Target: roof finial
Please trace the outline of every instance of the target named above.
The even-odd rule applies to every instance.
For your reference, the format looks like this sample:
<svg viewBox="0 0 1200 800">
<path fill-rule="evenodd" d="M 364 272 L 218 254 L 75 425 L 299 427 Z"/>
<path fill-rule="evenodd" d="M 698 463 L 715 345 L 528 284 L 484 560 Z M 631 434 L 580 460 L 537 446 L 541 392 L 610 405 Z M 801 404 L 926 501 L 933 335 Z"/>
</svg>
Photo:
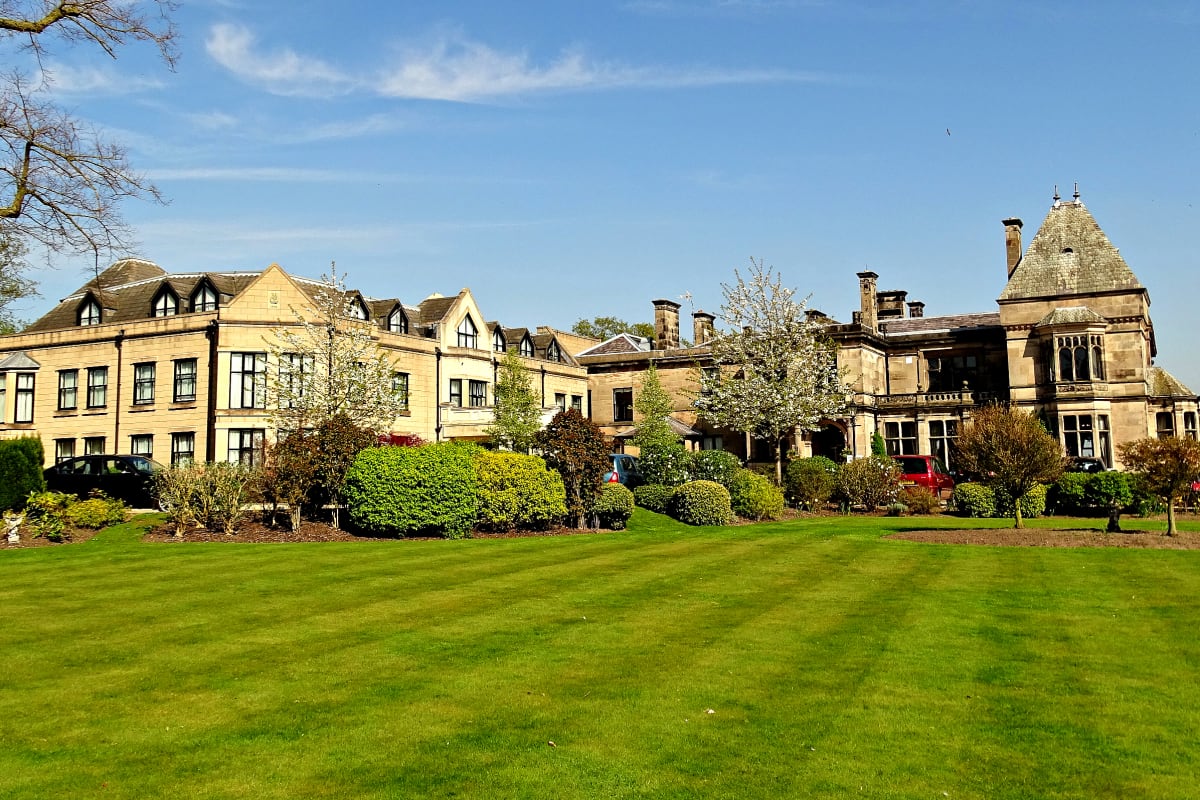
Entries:
<svg viewBox="0 0 1200 800">
<path fill-rule="evenodd" d="M 1076 202 L 1079 202 L 1080 194 L 1078 188 L 1078 183 L 1077 180 L 1074 184 L 1074 192 L 1073 197 Z"/>
<path fill-rule="evenodd" d="M 1054 188 L 1053 200 L 1057 203 L 1061 199 L 1056 185 L 1055 183 Z"/>
</svg>

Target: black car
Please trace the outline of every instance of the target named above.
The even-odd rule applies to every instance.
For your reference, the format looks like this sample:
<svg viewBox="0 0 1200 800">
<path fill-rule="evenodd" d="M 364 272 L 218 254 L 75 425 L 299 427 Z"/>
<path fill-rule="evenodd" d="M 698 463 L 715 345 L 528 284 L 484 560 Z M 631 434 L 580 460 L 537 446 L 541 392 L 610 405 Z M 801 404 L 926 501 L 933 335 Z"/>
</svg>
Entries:
<svg viewBox="0 0 1200 800">
<path fill-rule="evenodd" d="M 87 455 L 66 460 L 44 471 L 47 490 L 74 494 L 85 500 L 93 490 L 98 490 L 110 497 L 121 500 L 136 508 L 153 508 L 158 506 L 153 491 L 153 475 L 163 467 L 151 459 L 138 455 Z"/>
<path fill-rule="evenodd" d="M 1087 473 L 1094 473 L 1105 472 L 1108 468 L 1101 459 L 1090 457 L 1072 457 L 1068 463 L 1065 470 L 1066 472 Z"/>
</svg>

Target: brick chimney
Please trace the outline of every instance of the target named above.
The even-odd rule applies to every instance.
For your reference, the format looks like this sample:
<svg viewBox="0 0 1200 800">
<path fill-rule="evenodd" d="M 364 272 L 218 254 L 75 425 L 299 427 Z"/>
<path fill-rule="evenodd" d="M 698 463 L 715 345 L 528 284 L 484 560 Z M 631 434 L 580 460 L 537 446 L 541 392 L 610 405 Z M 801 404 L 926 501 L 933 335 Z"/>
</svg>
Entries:
<svg viewBox="0 0 1200 800">
<path fill-rule="evenodd" d="M 918 301 L 912 301 L 907 303 L 908 309 L 908 314 L 909 318 L 922 318 L 924 315 L 924 302 Z"/>
<path fill-rule="evenodd" d="M 878 312 L 877 284 L 878 275 L 872 271 L 856 273 L 860 281 L 860 308 L 859 321 L 862 326 L 872 331 L 877 330 Z"/>
<path fill-rule="evenodd" d="M 693 312 L 693 317 L 694 345 L 699 346 L 704 344 L 711 340 L 714 326 L 715 315 L 701 310 Z"/>
<path fill-rule="evenodd" d="M 1007 274 L 1010 279 L 1022 256 L 1022 250 L 1021 231 L 1024 223 L 1018 218 L 1009 218 L 1002 221 L 1005 228 Z"/>
<path fill-rule="evenodd" d="M 653 300 L 655 312 L 655 320 L 654 324 L 656 341 L 655 348 L 660 350 L 677 349 L 680 343 L 679 318 L 680 303 L 665 299 Z"/>
</svg>

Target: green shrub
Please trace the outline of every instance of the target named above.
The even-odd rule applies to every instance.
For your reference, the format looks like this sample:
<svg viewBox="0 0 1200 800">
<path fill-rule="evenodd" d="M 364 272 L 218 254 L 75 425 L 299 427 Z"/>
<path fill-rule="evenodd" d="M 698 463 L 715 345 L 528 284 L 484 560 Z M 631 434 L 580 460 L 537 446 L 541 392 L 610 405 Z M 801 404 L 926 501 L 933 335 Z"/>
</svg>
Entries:
<svg viewBox="0 0 1200 800">
<path fill-rule="evenodd" d="M 894 502 L 887 506 L 886 511 L 887 515 L 894 517 L 902 516 L 911 512 L 908 506 L 901 502 Z"/>
<path fill-rule="evenodd" d="M 720 450 L 702 450 L 691 454 L 691 475 L 693 480 L 709 480 L 730 488 L 732 482 L 742 468 L 739 459 L 731 452 Z"/>
<path fill-rule="evenodd" d="M 0 440 L 0 510 L 23 508 L 27 497 L 32 492 L 41 492 L 46 488 L 43 473 L 43 461 L 44 455 L 40 437 L 21 437 L 16 439 Z"/>
<path fill-rule="evenodd" d="M 73 494 L 47 491 L 32 492 L 25 500 L 26 521 L 30 526 L 34 538 L 43 537 L 50 541 L 59 542 L 64 541 L 66 528 L 65 511 L 76 499 Z"/>
<path fill-rule="evenodd" d="M 1092 475 L 1086 473 L 1072 472 L 1064 472 L 1052 486 L 1048 497 L 1048 501 L 1054 513 L 1068 515 L 1084 515 L 1089 509 L 1086 498 L 1086 488 Z"/>
<path fill-rule="evenodd" d="M 905 505 L 909 513 L 916 514 L 932 514 L 939 513 L 941 509 L 939 498 L 928 488 L 923 486 L 911 486 L 902 490 L 898 498 L 899 503 Z"/>
<path fill-rule="evenodd" d="M 610 441 L 592 420 L 584 418 L 577 409 L 567 409 L 556 414 L 547 426 L 537 434 L 536 441 L 548 466 L 559 474 L 563 480 L 567 507 L 567 525 L 576 528 L 584 527 L 588 515 L 600 490 L 603 475 L 612 469 Z"/>
<path fill-rule="evenodd" d="M 477 503 L 477 523 L 481 528 L 500 531 L 522 528 L 543 529 L 561 520 L 567 513 L 565 490 L 561 477 L 547 468 L 545 462 L 539 457 L 509 452 L 488 451 L 480 449 L 474 453 Z"/>
<path fill-rule="evenodd" d="M 1047 491 L 1046 485 L 1037 484 L 1020 500 L 1021 513 L 1023 518 L 1033 518 L 1045 514 Z M 1012 517 L 1014 514 L 1012 498 L 1001 487 L 995 487 L 994 492 L 996 511 L 995 516 L 1002 517 Z"/>
<path fill-rule="evenodd" d="M 658 484 L 644 484 L 633 489 L 635 501 L 638 506 L 658 513 L 666 513 L 675 490 L 675 487 Z"/>
<path fill-rule="evenodd" d="M 401 535 L 424 533 L 438 533 L 450 539 L 468 536 L 477 517 L 476 473 L 472 455 L 475 450 L 452 443 L 439 443 L 413 447 L 377 447 L 361 451 L 346 474 L 344 493 L 353 523 L 368 532 Z"/>
<path fill-rule="evenodd" d="M 734 519 L 729 491 L 723 486 L 711 481 L 694 481 L 683 484 L 675 490 L 670 506 L 670 514 L 679 521 L 692 525 L 725 525 L 731 523 Z"/>
<path fill-rule="evenodd" d="M 1134 496 L 1130 508 L 1131 513 L 1144 517 L 1162 513 L 1166 510 L 1164 500 L 1150 491 L 1140 476 L 1136 474 L 1130 474 L 1130 484 Z"/>
<path fill-rule="evenodd" d="M 189 462 L 171 465 L 155 473 L 153 480 L 153 490 L 161 508 L 167 513 L 167 520 L 173 527 L 173 536 L 182 538 L 187 524 L 199 524 L 200 504 L 199 494 L 203 485 L 204 464 Z"/>
<path fill-rule="evenodd" d="M 634 494 L 625 486 L 618 483 L 610 483 L 603 486 L 593 508 L 593 512 L 597 515 L 601 526 L 614 530 L 623 530 L 633 511 L 634 505 Z"/>
<path fill-rule="evenodd" d="M 203 465 L 194 498 L 196 517 L 199 523 L 210 531 L 233 535 L 238 525 L 245 516 L 245 507 L 256 490 L 257 471 L 249 465 L 230 462 L 211 462 Z"/>
<path fill-rule="evenodd" d="M 638 457 L 638 470 L 646 483 L 668 486 L 679 486 L 691 479 L 692 456 L 682 444 L 650 445 L 641 450 Z"/>
<path fill-rule="evenodd" d="M 969 517 L 986 518 L 996 516 L 996 502 L 995 495 L 991 488 L 981 483 L 968 482 L 956 484 L 952 497 L 954 505 L 958 513 Z"/>
<path fill-rule="evenodd" d="M 1134 494 L 1128 474 L 1119 472 L 1101 472 L 1091 476 L 1085 490 L 1085 499 L 1091 504 L 1108 514 L 1107 532 L 1120 532 L 1119 519 L 1122 511 L 1134 502 Z"/>
<path fill-rule="evenodd" d="M 778 519 L 784 509 L 784 498 L 782 490 L 765 477 L 749 470 L 742 469 L 738 471 L 729 487 L 732 511 L 738 516 L 757 521 L 768 519 Z"/>
<path fill-rule="evenodd" d="M 794 504 L 801 508 L 812 510 L 825 504 L 834 493 L 839 466 L 833 461 L 820 455 L 815 457 L 798 459 L 789 462 L 785 476 L 785 487 L 788 495 Z"/>
<path fill-rule="evenodd" d="M 85 500 L 68 505 L 63 513 L 66 522 L 73 527 L 87 528 L 96 530 L 126 521 L 129 515 L 129 507 L 119 499 L 111 498 L 99 493 Z"/>
<path fill-rule="evenodd" d="M 837 474 L 836 483 L 837 493 L 850 505 L 863 505 L 869 511 L 894 501 L 899 491 L 900 470 L 895 461 L 889 457 L 873 455 L 865 458 L 855 459 L 841 466 Z"/>
</svg>

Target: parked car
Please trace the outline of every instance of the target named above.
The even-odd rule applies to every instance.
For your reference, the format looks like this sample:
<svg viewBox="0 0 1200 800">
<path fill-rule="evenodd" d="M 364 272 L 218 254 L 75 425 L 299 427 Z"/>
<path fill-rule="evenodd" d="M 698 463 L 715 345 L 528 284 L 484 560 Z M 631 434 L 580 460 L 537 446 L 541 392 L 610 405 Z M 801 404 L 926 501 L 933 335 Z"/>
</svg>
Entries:
<svg viewBox="0 0 1200 800">
<path fill-rule="evenodd" d="M 151 459 L 138 455 L 88 455 L 69 459 L 44 470 L 47 490 L 74 494 L 85 500 L 93 490 L 98 490 L 110 497 L 121 500 L 136 508 L 157 508 L 157 500 L 153 492 L 153 475 L 163 467 Z"/>
<path fill-rule="evenodd" d="M 1066 472 L 1087 473 L 1091 473 L 1106 472 L 1108 468 L 1101 459 L 1092 457 L 1075 457 L 1071 458 L 1065 470 Z"/>
<path fill-rule="evenodd" d="M 893 455 L 892 459 L 896 461 L 901 469 L 901 486 L 922 486 L 928 489 L 936 496 L 944 500 L 949 500 L 956 482 L 939 459 L 931 455 Z"/>
<path fill-rule="evenodd" d="M 603 483 L 620 483 L 631 489 L 643 483 L 636 457 L 623 454 L 610 454 L 613 468 L 603 476 Z"/>
</svg>

